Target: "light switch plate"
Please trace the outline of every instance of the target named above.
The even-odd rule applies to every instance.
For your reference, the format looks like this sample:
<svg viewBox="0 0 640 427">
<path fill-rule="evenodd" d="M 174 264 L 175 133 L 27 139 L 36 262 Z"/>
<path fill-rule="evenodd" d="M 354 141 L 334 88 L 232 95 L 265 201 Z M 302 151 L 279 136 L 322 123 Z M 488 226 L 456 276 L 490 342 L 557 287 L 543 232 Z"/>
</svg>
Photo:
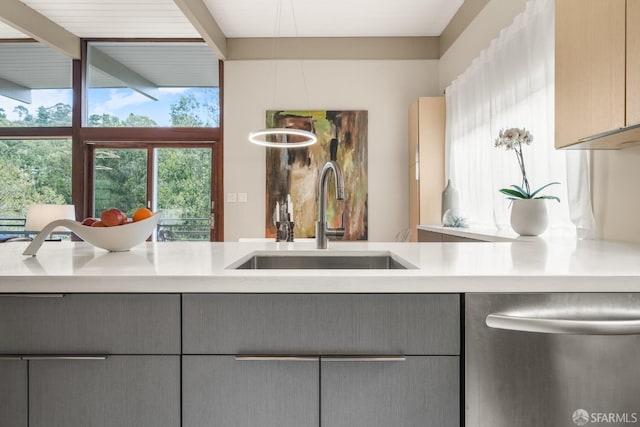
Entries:
<svg viewBox="0 0 640 427">
<path fill-rule="evenodd" d="M 248 200 L 248 194 L 243 192 L 244 193 L 238 193 L 237 196 L 237 201 L 240 203 L 246 203 Z"/>
<path fill-rule="evenodd" d="M 237 193 L 227 193 L 227 202 L 230 203 L 235 203 L 237 200 Z"/>
</svg>

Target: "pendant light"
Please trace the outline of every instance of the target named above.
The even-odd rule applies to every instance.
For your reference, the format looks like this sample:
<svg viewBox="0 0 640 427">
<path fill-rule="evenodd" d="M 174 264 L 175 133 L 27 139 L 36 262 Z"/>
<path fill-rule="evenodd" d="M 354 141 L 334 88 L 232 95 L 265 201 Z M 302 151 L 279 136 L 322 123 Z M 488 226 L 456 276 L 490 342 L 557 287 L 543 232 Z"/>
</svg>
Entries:
<svg viewBox="0 0 640 427">
<path fill-rule="evenodd" d="M 267 128 L 261 130 L 250 132 L 248 136 L 249 142 L 261 146 L 277 148 L 296 148 L 309 146 L 317 143 L 317 136 L 313 133 L 305 130 L 292 128 Z M 273 47 L 272 47 L 274 62 L 276 54 L 275 44 L 280 32 L 280 24 L 282 12 L 282 0 L 278 0 L 277 5 L 276 21 L 274 33 Z M 293 18 L 295 37 L 298 36 L 296 19 L 293 4 L 293 0 L 289 0 Z M 274 73 L 273 103 L 275 106 L 275 99 L 277 75 L 277 67 Z M 306 80 L 304 77 L 304 69 L 301 67 L 305 92 L 308 102 L 308 95 L 306 85 Z M 290 141 L 289 136 L 295 136 L 298 141 Z"/>
</svg>

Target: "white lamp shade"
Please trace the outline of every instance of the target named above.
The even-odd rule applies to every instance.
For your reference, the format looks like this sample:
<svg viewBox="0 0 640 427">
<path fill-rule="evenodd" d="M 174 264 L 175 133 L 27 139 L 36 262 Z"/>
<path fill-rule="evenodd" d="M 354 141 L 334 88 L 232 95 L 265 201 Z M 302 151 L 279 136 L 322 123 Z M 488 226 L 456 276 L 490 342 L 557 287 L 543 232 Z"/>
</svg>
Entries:
<svg viewBox="0 0 640 427">
<path fill-rule="evenodd" d="M 25 224 L 25 231 L 30 232 L 39 232 L 48 224 L 55 220 L 62 219 L 66 219 L 75 220 L 75 209 L 74 205 L 35 204 L 28 206 Z M 56 227 L 53 232 L 65 231 L 66 227 Z"/>
</svg>

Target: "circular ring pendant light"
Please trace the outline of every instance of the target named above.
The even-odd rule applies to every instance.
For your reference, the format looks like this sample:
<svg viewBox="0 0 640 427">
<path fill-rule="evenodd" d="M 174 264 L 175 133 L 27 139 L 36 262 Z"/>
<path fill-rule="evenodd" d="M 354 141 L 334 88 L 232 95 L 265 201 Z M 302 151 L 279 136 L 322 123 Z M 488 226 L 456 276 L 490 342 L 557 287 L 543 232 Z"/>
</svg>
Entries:
<svg viewBox="0 0 640 427">
<path fill-rule="evenodd" d="M 275 148 L 295 148 L 306 147 L 315 144 L 318 140 L 316 135 L 312 132 L 300 129 L 290 128 L 268 128 L 248 133 L 248 141 L 254 144 L 261 146 Z M 282 12 L 282 0 L 277 0 L 276 27 L 274 33 L 274 42 L 273 51 L 275 60 L 276 45 L 280 30 L 280 24 Z M 291 9 L 296 39 L 298 35 L 296 18 L 294 9 L 293 0 L 289 0 Z M 308 96 L 306 84 L 306 79 L 304 73 L 304 69 L 301 62 L 301 67 L 304 90 L 308 101 Z M 277 70 L 274 74 L 274 105 L 275 102 Z M 289 141 L 288 136 L 296 136 L 302 138 L 300 141 Z"/>
<path fill-rule="evenodd" d="M 311 132 L 299 129 L 289 128 L 270 128 L 249 133 L 249 141 L 257 145 L 275 148 L 298 148 L 312 145 L 317 142 L 317 138 L 315 134 Z M 288 141 L 287 136 L 297 136 L 305 139 L 299 141 Z M 274 142 L 267 139 L 271 136 L 276 137 Z M 277 141 L 279 136 L 283 136 L 282 141 Z"/>
</svg>

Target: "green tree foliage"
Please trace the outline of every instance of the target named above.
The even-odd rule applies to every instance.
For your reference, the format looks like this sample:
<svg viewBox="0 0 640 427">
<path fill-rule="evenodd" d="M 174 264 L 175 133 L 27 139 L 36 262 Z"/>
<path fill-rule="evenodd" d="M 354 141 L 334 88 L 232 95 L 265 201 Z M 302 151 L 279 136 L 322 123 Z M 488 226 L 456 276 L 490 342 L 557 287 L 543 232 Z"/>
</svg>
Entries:
<svg viewBox="0 0 640 427">
<path fill-rule="evenodd" d="M 213 89 L 202 89 L 197 96 L 193 93 L 186 95 L 182 95 L 177 103 L 171 105 L 171 124 L 175 127 L 215 127 L 219 126 L 219 103 L 217 102 L 218 96 L 217 90 Z M 203 102 L 198 100 L 203 98 Z"/>
<path fill-rule="evenodd" d="M 0 217 L 24 217 L 29 205 L 35 203 L 70 203 L 70 174 L 71 170 L 70 153 L 70 143 L 66 141 L 0 141 Z M 47 165 L 47 153 L 53 154 Z M 58 162 L 59 158 L 66 158 L 66 161 Z M 56 178 L 54 182 L 48 181 L 52 177 Z"/>
<path fill-rule="evenodd" d="M 157 127 L 157 123 L 149 117 L 136 115 L 132 113 L 124 120 L 109 114 L 102 114 L 100 115 L 96 114 L 89 116 L 88 123 L 89 127 Z"/>
<path fill-rule="evenodd" d="M 97 214 L 106 209 L 117 207 L 129 215 L 137 208 L 146 206 L 147 158 L 146 149 L 101 149 L 96 151 L 95 194 L 95 210 Z"/>
<path fill-rule="evenodd" d="M 172 210 L 172 216 L 184 218 L 205 218 L 209 216 L 211 173 L 211 151 L 207 149 L 176 149 L 167 148 L 158 150 L 158 200 L 160 209 Z"/>
</svg>

